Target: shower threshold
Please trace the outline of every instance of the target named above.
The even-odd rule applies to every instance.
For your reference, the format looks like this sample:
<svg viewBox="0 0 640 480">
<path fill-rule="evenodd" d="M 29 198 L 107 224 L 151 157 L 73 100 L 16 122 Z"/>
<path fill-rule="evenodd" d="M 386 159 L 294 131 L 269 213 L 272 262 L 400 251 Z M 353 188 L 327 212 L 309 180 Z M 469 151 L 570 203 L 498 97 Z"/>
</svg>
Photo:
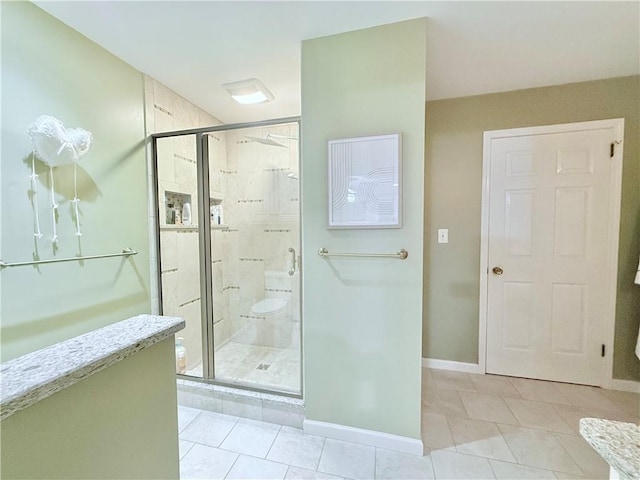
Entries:
<svg viewBox="0 0 640 480">
<path fill-rule="evenodd" d="M 178 399 L 178 404 L 182 406 L 196 408 L 224 414 L 232 415 L 261 421 L 298 428 L 302 428 L 305 415 L 304 400 L 286 396 L 206 383 L 179 377 L 177 381 Z"/>
</svg>

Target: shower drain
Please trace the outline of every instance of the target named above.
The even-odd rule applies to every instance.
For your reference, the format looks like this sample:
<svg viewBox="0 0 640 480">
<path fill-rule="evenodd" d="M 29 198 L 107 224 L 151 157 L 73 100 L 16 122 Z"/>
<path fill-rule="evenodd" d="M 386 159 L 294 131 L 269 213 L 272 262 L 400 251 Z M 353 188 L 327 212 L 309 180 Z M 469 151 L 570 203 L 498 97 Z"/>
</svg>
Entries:
<svg viewBox="0 0 640 480">
<path fill-rule="evenodd" d="M 262 363 L 258 365 L 256 369 L 259 370 L 266 370 L 272 365 L 270 364 L 266 364 Z"/>
</svg>

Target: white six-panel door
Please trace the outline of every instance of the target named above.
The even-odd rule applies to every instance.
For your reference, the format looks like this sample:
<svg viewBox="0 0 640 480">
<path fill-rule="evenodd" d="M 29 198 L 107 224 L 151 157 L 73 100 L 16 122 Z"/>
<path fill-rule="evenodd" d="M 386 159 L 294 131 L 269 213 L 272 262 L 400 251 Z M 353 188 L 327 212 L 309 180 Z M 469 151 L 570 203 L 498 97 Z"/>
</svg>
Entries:
<svg viewBox="0 0 640 480">
<path fill-rule="evenodd" d="M 613 314 L 611 306 L 612 283 L 616 283 L 615 270 L 611 264 L 611 241 L 617 242 L 618 234 L 609 230 L 619 222 L 612 218 L 612 205 L 617 204 L 612 187 L 612 170 L 611 144 L 617 142 L 619 134 L 617 128 L 584 128 L 594 122 L 573 125 L 573 130 L 551 132 L 543 127 L 532 129 L 537 133 L 512 136 L 485 135 L 485 151 L 489 160 L 488 192 L 488 229 L 486 267 L 486 372 L 491 373 L 594 385 L 601 384 L 604 361 L 601 348 L 609 342 L 609 317 Z"/>
</svg>

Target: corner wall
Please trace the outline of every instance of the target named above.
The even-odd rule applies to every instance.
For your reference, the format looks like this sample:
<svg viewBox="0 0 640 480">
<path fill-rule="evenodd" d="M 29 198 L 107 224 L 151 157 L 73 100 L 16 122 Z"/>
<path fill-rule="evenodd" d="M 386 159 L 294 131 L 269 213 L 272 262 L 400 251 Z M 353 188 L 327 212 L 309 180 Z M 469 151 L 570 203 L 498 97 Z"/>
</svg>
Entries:
<svg viewBox="0 0 640 480">
<path fill-rule="evenodd" d="M 478 363 L 478 342 L 481 197 L 483 132 L 489 130 L 556 124 L 625 117 L 625 128 L 616 317 L 613 377 L 617 379 L 640 380 L 640 363 L 633 353 L 640 320 L 640 287 L 633 284 L 640 248 L 640 87 L 640 76 L 626 77 L 493 94 L 427 102 L 426 107 L 425 241 L 423 357 L 473 363 Z M 437 243 L 437 228 L 449 228 L 449 243 L 444 245 Z"/>
<path fill-rule="evenodd" d="M 146 176 L 144 142 L 142 74 L 29 2 L 2 2 L 2 150 L 1 161 L 2 249 L 0 256 L 5 263 L 121 252 L 125 246 L 138 250 L 138 255 L 127 259 L 119 257 L 79 262 L 2 269 L 2 361 L 6 360 L 134 315 L 149 312 L 150 307 Z M 78 191 L 82 237 L 75 236 L 75 224 L 72 212 L 73 186 L 73 165 L 63 165 L 55 169 L 56 200 L 59 204 L 56 223 L 60 241 L 55 249 L 51 241 L 52 224 L 48 168 L 36 161 L 38 177 L 38 210 L 43 239 L 34 239 L 34 213 L 30 199 L 30 183 L 32 146 L 27 131 L 30 124 L 43 113 L 57 117 L 68 127 L 81 127 L 93 133 L 93 148 L 78 163 Z"/>
<path fill-rule="evenodd" d="M 306 419 L 420 439 L 422 263 L 425 71 L 426 51 L 426 19 L 419 19 L 302 42 L 302 226 L 304 259 L 303 299 Z M 327 140 L 388 133 L 403 132 L 403 228 L 328 230 Z M 321 259 L 316 253 L 321 246 L 336 252 L 394 252 L 404 247 L 409 253 L 408 260 L 365 258 Z"/>
</svg>

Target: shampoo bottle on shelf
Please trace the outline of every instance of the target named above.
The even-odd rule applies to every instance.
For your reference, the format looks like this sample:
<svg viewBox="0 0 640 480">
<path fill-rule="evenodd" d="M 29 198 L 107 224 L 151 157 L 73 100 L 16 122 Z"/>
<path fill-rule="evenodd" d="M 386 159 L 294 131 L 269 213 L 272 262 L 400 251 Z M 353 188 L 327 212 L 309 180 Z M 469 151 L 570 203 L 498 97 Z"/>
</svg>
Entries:
<svg viewBox="0 0 640 480">
<path fill-rule="evenodd" d="M 181 374 L 186 374 L 187 359 L 186 356 L 186 349 L 183 344 L 183 337 L 177 337 L 175 345 L 176 367 L 176 373 Z"/>
<path fill-rule="evenodd" d="M 173 204 L 169 204 L 167 205 L 166 214 L 166 224 L 174 224 L 176 223 L 174 206 Z"/>
<path fill-rule="evenodd" d="M 211 206 L 211 221 L 212 225 L 217 225 L 221 224 L 220 214 L 220 210 L 221 206 L 217 204 Z"/>
<path fill-rule="evenodd" d="M 186 202 L 183 204 L 182 213 L 182 224 L 186 226 L 191 225 L 191 208 L 190 203 Z"/>
</svg>

